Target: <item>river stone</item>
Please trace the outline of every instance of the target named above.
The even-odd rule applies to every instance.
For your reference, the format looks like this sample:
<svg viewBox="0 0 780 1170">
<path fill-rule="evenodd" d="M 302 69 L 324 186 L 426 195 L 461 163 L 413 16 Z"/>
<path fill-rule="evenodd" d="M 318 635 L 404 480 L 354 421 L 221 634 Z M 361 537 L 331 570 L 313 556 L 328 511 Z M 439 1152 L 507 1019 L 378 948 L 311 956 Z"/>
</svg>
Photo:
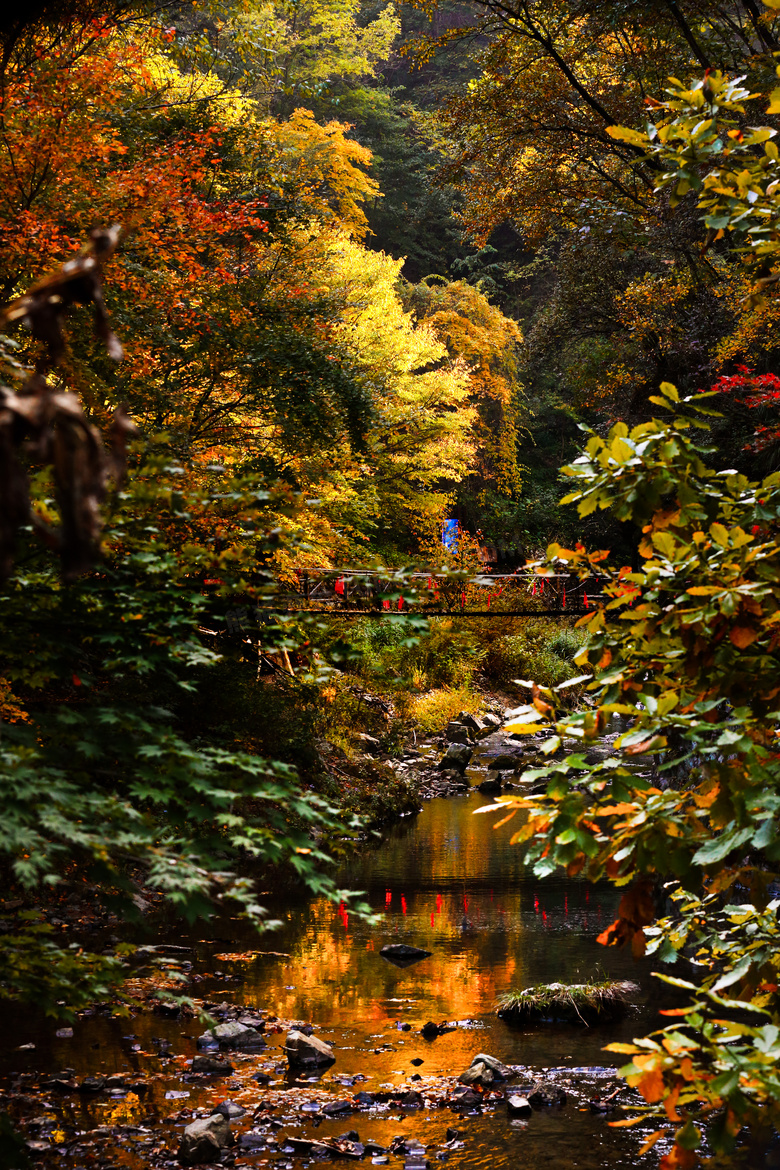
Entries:
<svg viewBox="0 0 780 1170">
<path fill-rule="evenodd" d="M 440 769 L 453 768 L 464 772 L 473 754 L 473 749 L 465 744 L 451 743 L 438 765 Z"/>
<path fill-rule="evenodd" d="M 268 1135 L 260 1131 L 250 1130 L 239 1135 L 238 1139 L 238 1143 L 241 1148 L 252 1151 L 255 1151 L 266 1146 Z"/>
<path fill-rule="evenodd" d="M 496 1076 L 503 1080 L 507 1080 L 515 1076 L 515 1071 L 510 1067 L 506 1065 L 496 1058 L 488 1054 L 480 1053 L 474 1057 L 471 1063 L 471 1068 L 480 1063 L 488 1067 Z"/>
<path fill-rule="evenodd" d="M 346 1099 L 340 1099 L 329 1102 L 322 1106 L 321 1111 L 323 1115 L 331 1117 L 342 1115 L 353 1111 L 353 1102 Z"/>
<path fill-rule="evenodd" d="M 501 1079 L 494 1073 L 492 1069 L 482 1062 L 479 1061 L 471 1065 L 459 1078 L 460 1083 L 467 1086 L 475 1085 L 479 1085 L 483 1087 L 490 1087 L 495 1083 Z"/>
<path fill-rule="evenodd" d="M 564 1090 L 558 1085 L 553 1082 L 545 1081 L 536 1082 L 527 1098 L 531 1106 L 538 1109 L 553 1106 L 561 1106 L 566 1102 L 567 1096 Z"/>
<path fill-rule="evenodd" d="M 511 1096 L 507 1100 L 507 1109 L 510 1116 L 529 1116 L 532 1112 L 532 1107 L 527 1099 L 516 1094 Z"/>
<path fill-rule="evenodd" d="M 79 1091 L 84 1092 L 101 1092 L 106 1086 L 106 1078 L 103 1076 L 86 1076 L 79 1086 Z"/>
<path fill-rule="evenodd" d="M 499 772 L 492 775 L 489 773 L 487 779 L 478 785 L 478 791 L 484 794 L 497 794 L 501 792 L 503 783 L 502 774 Z"/>
<path fill-rule="evenodd" d="M 479 719 L 469 712 L 461 711 L 457 717 L 457 721 L 464 725 L 467 729 L 471 731 L 474 736 L 478 736 L 484 728 Z"/>
<path fill-rule="evenodd" d="M 446 739 L 452 744 L 457 744 L 466 745 L 470 744 L 472 737 L 470 729 L 463 724 L 452 720 L 447 726 L 445 732 Z"/>
<path fill-rule="evenodd" d="M 501 725 L 501 719 L 497 716 L 489 713 L 484 715 L 481 720 L 483 727 L 491 731 L 498 729 Z"/>
<path fill-rule="evenodd" d="M 510 770 L 515 770 L 523 765 L 523 753 L 503 753 L 489 760 L 489 765 L 490 769 L 495 771 Z"/>
<path fill-rule="evenodd" d="M 287 1034 L 286 1043 L 286 1050 L 289 1066 L 293 1068 L 298 1068 L 324 1065 L 333 1063 L 336 1059 L 331 1046 L 325 1042 L 314 1036 L 308 1036 L 298 1030 L 292 1030 Z"/>
<path fill-rule="evenodd" d="M 238 1049 L 263 1048 L 267 1045 L 265 1039 L 255 1029 L 241 1024 L 236 1021 L 229 1021 L 220 1024 L 202 1034 L 197 1041 L 198 1047 L 205 1048 L 215 1047 Z"/>
<path fill-rule="evenodd" d="M 247 1111 L 244 1107 L 230 1100 L 225 1100 L 217 1105 L 213 1110 L 214 1114 L 218 1114 L 230 1120 L 240 1118 L 245 1116 Z"/>
<path fill-rule="evenodd" d="M 177 1158 L 182 1165 L 189 1166 L 217 1161 L 222 1150 L 234 1144 L 235 1139 L 227 1119 L 219 1113 L 208 1117 L 194 1121 L 184 1129 L 178 1151 Z"/>
<path fill-rule="evenodd" d="M 454 1088 L 448 1099 L 448 1105 L 452 1108 L 469 1108 L 481 1103 L 482 1097 L 468 1086 L 461 1085 Z"/>
<path fill-rule="evenodd" d="M 218 1056 L 199 1055 L 194 1057 L 192 1061 L 190 1071 L 193 1073 L 203 1073 L 220 1076 L 224 1076 L 231 1075 L 234 1071 L 234 1066 L 222 1057 Z"/>
<path fill-rule="evenodd" d="M 406 944 L 390 944 L 383 947 L 380 952 L 381 957 L 399 967 L 409 966 L 431 956 L 431 952 Z"/>
</svg>

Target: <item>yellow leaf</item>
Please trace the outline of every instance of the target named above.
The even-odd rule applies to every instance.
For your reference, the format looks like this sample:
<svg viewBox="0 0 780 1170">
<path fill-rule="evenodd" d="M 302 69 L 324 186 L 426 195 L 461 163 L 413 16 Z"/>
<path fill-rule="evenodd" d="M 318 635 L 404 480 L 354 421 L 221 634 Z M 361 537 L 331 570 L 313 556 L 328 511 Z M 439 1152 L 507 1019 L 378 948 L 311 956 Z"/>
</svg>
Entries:
<svg viewBox="0 0 780 1170">
<path fill-rule="evenodd" d="M 715 521 L 710 527 L 709 532 L 716 544 L 724 548 L 729 546 L 729 536 L 728 531 L 725 526 Z"/>
</svg>

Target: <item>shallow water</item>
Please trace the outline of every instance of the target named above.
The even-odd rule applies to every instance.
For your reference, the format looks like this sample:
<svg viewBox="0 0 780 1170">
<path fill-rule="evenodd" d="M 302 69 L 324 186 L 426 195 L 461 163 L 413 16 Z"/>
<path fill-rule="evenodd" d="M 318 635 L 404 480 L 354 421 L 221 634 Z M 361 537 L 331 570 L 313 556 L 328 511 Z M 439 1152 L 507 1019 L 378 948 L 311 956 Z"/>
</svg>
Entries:
<svg viewBox="0 0 780 1170">
<path fill-rule="evenodd" d="M 164 941 L 193 948 L 186 956 L 199 980 L 188 989 L 204 999 L 242 1002 L 289 1019 L 311 1021 L 336 1051 L 338 1061 L 317 1082 L 340 1096 L 423 1078 L 415 1086 L 424 1092 L 428 1077 L 461 1073 L 479 1051 L 525 1068 L 517 1083 L 529 1083 L 549 1069 L 592 1069 L 573 1074 L 574 1090 L 564 1109 L 535 1113 L 526 1121 L 511 1121 L 503 1109 L 459 1119 L 447 1109 L 409 1113 L 388 1107 L 317 1125 L 298 1108 L 307 1093 L 300 1081 L 296 1105 L 286 1112 L 286 1133 L 322 1137 L 355 1128 L 362 1139 L 385 1143 L 401 1132 L 432 1145 L 427 1157 L 433 1161 L 450 1125 L 462 1130 L 463 1146 L 447 1152 L 452 1167 L 626 1167 L 639 1164 L 637 1131 L 614 1130 L 587 1106 L 605 1075 L 592 1067 L 620 1063 L 602 1050 L 605 1043 L 641 1034 L 654 1024 L 653 986 L 644 965 L 597 945 L 594 937 L 614 916 L 619 894 L 574 880 L 550 879 L 540 882 L 522 868 L 518 851 L 508 843 L 513 825 L 493 830 L 495 815 L 471 815 L 488 799 L 475 792 L 435 801 L 388 832 L 381 845 L 352 860 L 343 872 L 344 886 L 364 890 L 371 906 L 385 917 L 372 925 L 323 900 L 269 904 L 284 925 L 259 939 L 234 919 L 214 920 L 191 935 L 167 932 Z M 167 1020 L 145 1013 L 123 1022 L 98 1015 L 76 1022 L 73 1038 L 56 1039 L 53 1024 L 22 1020 L 6 1021 L 5 1073 L 51 1072 L 66 1067 L 81 1075 L 132 1070 L 154 1074 L 146 1091 L 108 1099 L 48 1095 L 66 1150 L 74 1132 L 108 1124 L 133 1125 L 119 1161 L 148 1165 L 142 1150 L 159 1147 L 159 1121 L 176 1110 L 230 1098 L 252 1108 L 263 1098 L 263 1088 L 245 1076 L 210 1086 L 181 1079 L 201 1028 L 196 1020 Z M 620 1025 L 594 1028 L 548 1025 L 515 1031 L 494 1016 L 496 998 L 506 991 L 548 981 L 576 982 L 599 972 L 641 983 L 637 1006 Z M 269 1049 L 243 1059 L 243 1071 L 267 1070 L 273 1087 L 284 1087 L 282 1034 L 269 1036 Z M 433 952 L 431 957 L 403 970 L 379 956 L 388 942 L 407 942 Z M 429 1042 L 417 1034 L 423 1022 L 460 1021 L 458 1029 Z M 266 1152 L 253 1157 L 239 1153 L 239 1163 L 292 1165 L 290 1157 Z M 240 961 L 217 956 L 259 949 L 278 952 Z M 186 1119 L 177 1119 L 162 1132 L 170 1149 Z M 357 1075 L 367 1078 L 347 1090 L 339 1081 Z M 645 1161 L 657 1165 L 659 1146 Z M 413 1031 L 400 1031 L 399 1022 L 411 1023 Z"/>
</svg>

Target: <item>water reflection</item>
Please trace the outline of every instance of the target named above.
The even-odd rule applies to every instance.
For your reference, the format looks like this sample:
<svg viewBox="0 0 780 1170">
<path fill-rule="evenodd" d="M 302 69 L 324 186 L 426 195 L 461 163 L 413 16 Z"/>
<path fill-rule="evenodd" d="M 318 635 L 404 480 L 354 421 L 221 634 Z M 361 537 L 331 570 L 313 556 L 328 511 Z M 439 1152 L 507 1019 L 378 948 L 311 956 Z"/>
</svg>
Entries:
<svg viewBox="0 0 780 1170">
<path fill-rule="evenodd" d="M 338 1060 L 320 1081 L 336 1089 L 344 1075 L 364 1075 L 369 1090 L 419 1075 L 423 1089 L 428 1077 L 462 1072 L 479 1050 L 533 1069 L 610 1063 L 601 1050 L 606 1042 L 639 1034 L 649 1026 L 651 1008 L 644 1002 L 626 1022 L 604 1030 L 553 1026 L 514 1032 L 493 1014 L 498 995 L 536 982 L 575 981 L 601 971 L 617 978 L 641 979 L 642 973 L 629 957 L 597 946 L 594 934 L 614 916 L 619 894 L 570 879 L 536 880 L 523 869 L 518 851 L 508 844 L 513 825 L 494 831 L 492 817 L 471 815 L 485 798 L 474 793 L 429 803 L 422 813 L 391 830 L 383 844 L 354 859 L 340 875 L 344 886 L 364 890 L 371 907 L 385 916 L 379 924 L 367 924 L 342 905 L 300 899 L 270 910 L 284 921 L 279 931 L 260 940 L 236 919 L 215 920 L 189 937 L 170 933 L 166 941 L 192 946 L 193 971 L 206 975 L 191 991 L 205 998 L 238 1000 L 286 1018 L 315 1022 L 323 1038 L 334 1044 Z M 53 1028 L 35 1029 L 37 1052 L 14 1054 L 15 1068 L 74 1068 L 80 1075 L 150 1069 L 158 1076 L 139 1106 L 148 1118 L 165 1116 L 177 1102 L 164 1096 L 182 1089 L 180 1078 L 201 1027 L 140 1015 L 130 1023 L 97 1018 L 77 1024 L 72 1042 L 52 1040 Z M 451 1152 L 451 1166 L 511 1168 L 521 1159 L 534 1166 L 598 1168 L 636 1164 L 634 1139 L 575 1105 L 553 1115 L 536 1114 L 527 1122 L 511 1123 L 504 1114 L 471 1118 L 464 1124 L 469 1133 L 463 1150 Z M 453 1115 L 435 1114 L 404 1121 L 388 1114 L 322 1124 L 320 1135 L 355 1126 L 364 1138 L 385 1141 L 403 1129 L 425 1141 L 440 1141 Z M 380 957 L 382 946 L 400 941 L 432 951 L 431 957 L 401 969 Z M 283 1035 L 271 1036 L 268 1051 L 250 1059 L 278 1077 Z M 190 1106 L 229 1094 L 229 1085 L 209 1090 L 195 1083 L 185 1085 Z M 428 1042 L 417 1033 L 425 1021 L 460 1021 L 457 1029 Z M 93 1125 L 110 1115 L 105 1102 L 81 1103 L 66 1106 L 91 1113 Z M 277 951 L 237 961 L 226 955 L 260 949 Z M 154 1037 L 170 1040 L 172 1057 L 162 1058 Z M 32 1032 L 19 1026 L 17 1045 Z"/>
</svg>

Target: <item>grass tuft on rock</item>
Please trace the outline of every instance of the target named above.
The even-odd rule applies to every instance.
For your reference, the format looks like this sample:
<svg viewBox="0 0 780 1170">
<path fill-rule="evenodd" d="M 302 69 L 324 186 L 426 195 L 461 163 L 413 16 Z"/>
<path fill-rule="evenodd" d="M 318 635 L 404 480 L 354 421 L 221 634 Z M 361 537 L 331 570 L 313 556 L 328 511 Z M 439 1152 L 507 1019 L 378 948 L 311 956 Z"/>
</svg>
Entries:
<svg viewBox="0 0 780 1170">
<path fill-rule="evenodd" d="M 497 1008 L 498 1016 L 511 1024 L 520 1025 L 545 1022 L 581 1023 L 587 1025 L 616 1021 L 624 1016 L 634 994 L 640 990 L 637 985 L 629 981 L 604 981 L 578 984 L 539 984 L 519 992 L 510 992 L 500 998 Z"/>
</svg>

